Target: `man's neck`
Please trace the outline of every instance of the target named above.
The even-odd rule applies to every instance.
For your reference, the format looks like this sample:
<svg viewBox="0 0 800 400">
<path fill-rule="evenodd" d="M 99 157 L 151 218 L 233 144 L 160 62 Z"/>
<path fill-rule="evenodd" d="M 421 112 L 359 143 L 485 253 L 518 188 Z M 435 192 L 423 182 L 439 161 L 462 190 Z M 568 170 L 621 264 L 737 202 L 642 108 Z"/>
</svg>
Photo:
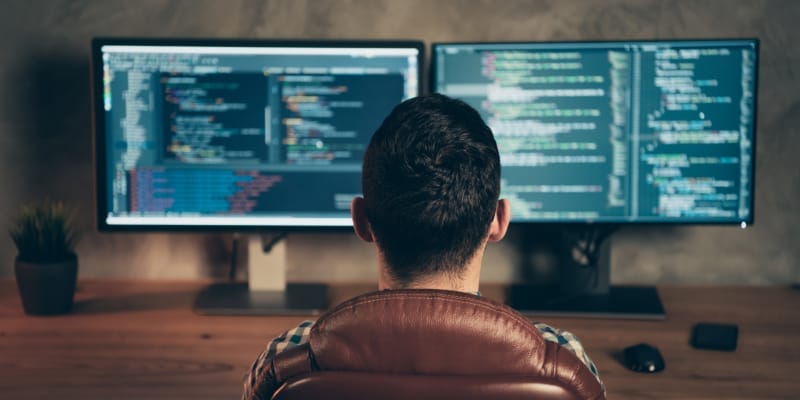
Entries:
<svg viewBox="0 0 800 400">
<path fill-rule="evenodd" d="M 404 286 L 407 289 L 433 289 L 448 290 L 474 293 L 478 291 L 478 282 L 466 282 L 463 280 L 447 276 L 441 277 L 437 276 L 429 279 L 421 279 Z"/>
<path fill-rule="evenodd" d="M 479 289 L 480 274 L 483 251 L 479 251 L 469 264 L 463 267 L 461 274 L 452 274 L 444 273 L 422 277 L 412 282 L 402 285 L 398 284 L 390 275 L 389 270 L 384 261 L 383 257 L 379 257 L 379 277 L 378 282 L 379 290 L 392 289 L 434 289 L 458 291 L 472 293 L 477 293 Z"/>
</svg>

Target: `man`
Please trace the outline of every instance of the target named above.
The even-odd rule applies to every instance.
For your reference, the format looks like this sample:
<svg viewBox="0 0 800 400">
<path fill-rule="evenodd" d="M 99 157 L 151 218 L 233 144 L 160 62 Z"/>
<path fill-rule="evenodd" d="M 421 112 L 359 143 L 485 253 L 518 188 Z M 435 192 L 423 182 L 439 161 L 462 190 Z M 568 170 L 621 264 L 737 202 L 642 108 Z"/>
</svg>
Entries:
<svg viewBox="0 0 800 400">
<path fill-rule="evenodd" d="M 487 243 L 501 240 L 505 235 L 510 219 L 509 200 L 500 199 L 500 166 L 499 153 L 492 133 L 475 110 L 465 103 L 442 95 L 434 94 L 405 101 L 394 109 L 372 137 L 364 159 L 362 183 L 363 196 L 352 200 L 351 212 L 356 234 L 363 240 L 376 246 L 378 255 L 379 289 L 413 288 L 442 289 L 478 294 L 481 265 Z M 245 382 L 243 398 L 249 400 L 253 398 L 264 368 L 275 354 L 307 341 L 313 322 L 306 321 L 272 341 L 255 362 Z M 545 339 L 556 342 L 573 352 L 597 377 L 597 370 L 574 335 L 537 322 L 536 327 Z"/>
</svg>

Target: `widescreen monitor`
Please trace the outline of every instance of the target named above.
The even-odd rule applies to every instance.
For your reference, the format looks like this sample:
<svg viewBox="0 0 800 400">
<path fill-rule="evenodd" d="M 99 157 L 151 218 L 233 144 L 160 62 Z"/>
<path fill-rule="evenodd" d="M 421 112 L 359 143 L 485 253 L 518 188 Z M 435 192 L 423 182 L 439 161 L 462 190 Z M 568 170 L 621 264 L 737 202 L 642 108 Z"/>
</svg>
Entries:
<svg viewBox="0 0 800 400">
<path fill-rule="evenodd" d="M 513 222 L 598 223 L 724 223 L 745 225 L 753 221 L 753 180 L 758 52 L 757 39 L 729 40 L 643 41 L 539 43 L 441 43 L 432 45 L 432 91 L 462 99 L 478 109 L 495 134 L 501 154 L 503 196 L 511 200 Z"/>
<path fill-rule="evenodd" d="M 352 198 L 361 193 L 360 175 L 363 155 L 371 135 L 396 104 L 419 94 L 424 44 L 414 41 L 243 41 L 218 40 L 126 39 L 94 39 L 92 50 L 99 228 L 103 230 L 129 229 L 350 227 L 349 205 Z"/>
</svg>

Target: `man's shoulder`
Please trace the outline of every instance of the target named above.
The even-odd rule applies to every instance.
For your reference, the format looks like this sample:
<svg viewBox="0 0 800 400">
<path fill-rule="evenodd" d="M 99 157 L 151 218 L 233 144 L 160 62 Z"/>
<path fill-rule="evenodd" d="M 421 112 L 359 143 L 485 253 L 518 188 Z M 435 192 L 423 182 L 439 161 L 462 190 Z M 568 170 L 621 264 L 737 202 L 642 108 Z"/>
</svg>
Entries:
<svg viewBox="0 0 800 400">
<path fill-rule="evenodd" d="M 586 352 L 579 338 L 571 332 L 553 327 L 547 324 L 538 322 L 534 322 L 534 325 L 545 340 L 557 343 L 570 351 L 589 368 L 593 375 L 599 378 L 596 366 Z"/>
<path fill-rule="evenodd" d="M 273 339 L 269 344 L 267 350 L 267 356 L 270 357 L 281 352 L 308 342 L 311 330 L 316 321 L 309 320 L 305 320 L 295 327 L 288 330 L 283 334 Z"/>
<path fill-rule="evenodd" d="M 567 345 L 573 342 L 579 342 L 576 336 L 570 332 L 565 330 L 559 329 L 545 323 L 537 322 L 533 322 L 534 325 L 540 333 L 544 339 L 555 342 L 562 345 Z"/>
</svg>

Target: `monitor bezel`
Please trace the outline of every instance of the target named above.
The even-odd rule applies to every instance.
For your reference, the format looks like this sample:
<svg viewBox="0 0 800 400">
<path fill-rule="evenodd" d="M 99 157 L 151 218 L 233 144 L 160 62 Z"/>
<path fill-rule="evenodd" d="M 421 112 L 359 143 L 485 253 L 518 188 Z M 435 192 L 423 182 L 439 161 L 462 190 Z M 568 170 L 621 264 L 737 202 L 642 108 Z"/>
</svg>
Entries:
<svg viewBox="0 0 800 400">
<path fill-rule="evenodd" d="M 612 226 L 632 225 L 641 226 L 711 225 L 728 226 L 740 226 L 744 229 L 754 224 L 755 216 L 756 175 L 755 170 L 757 148 L 758 114 L 760 46 L 760 39 L 752 36 L 741 38 L 692 38 L 670 39 L 629 39 L 554 41 L 479 41 L 435 42 L 431 43 L 428 89 L 429 93 L 437 93 L 437 68 L 438 48 L 449 46 L 509 46 L 520 45 L 547 46 L 596 44 L 604 45 L 686 43 L 706 42 L 711 43 L 738 42 L 748 42 L 752 43 L 755 53 L 753 113 L 752 136 L 752 151 L 750 167 L 750 180 L 751 188 L 749 204 L 750 212 L 747 219 L 738 219 L 725 221 L 717 220 L 664 220 L 660 221 L 646 220 L 597 220 L 583 219 L 579 220 L 547 219 L 515 221 L 512 217 L 511 224 L 522 226 L 540 224 L 573 226 L 577 225 Z"/>
<path fill-rule="evenodd" d="M 252 47 L 301 47 L 358 48 L 376 49 L 389 48 L 405 48 L 417 50 L 417 70 L 418 95 L 422 95 L 426 87 L 423 82 L 425 66 L 425 45 L 422 41 L 410 39 L 386 40 L 345 39 L 339 40 L 317 39 L 244 39 L 214 38 L 148 38 L 98 37 L 92 39 L 90 57 L 90 86 L 91 96 L 93 150 L 95 175 L 95 213 L 98 230 L 104 232 L 195 232 L 221 231 L 225 232 L 302 231 L 352 231 L 352 225 L 337 225 L 333 226 L 319 225 L 238 225 L 232 224 L 210 225 L 201 224 L 195 225 L 182 224 L 178 225 L 150 224 L 110 224 L 105 220 L 108 214 L 106 156 L 105 110 L 103 108 L 103 76 L 102 47 L 109 45 L 141 46 Z"/>
</svg>

